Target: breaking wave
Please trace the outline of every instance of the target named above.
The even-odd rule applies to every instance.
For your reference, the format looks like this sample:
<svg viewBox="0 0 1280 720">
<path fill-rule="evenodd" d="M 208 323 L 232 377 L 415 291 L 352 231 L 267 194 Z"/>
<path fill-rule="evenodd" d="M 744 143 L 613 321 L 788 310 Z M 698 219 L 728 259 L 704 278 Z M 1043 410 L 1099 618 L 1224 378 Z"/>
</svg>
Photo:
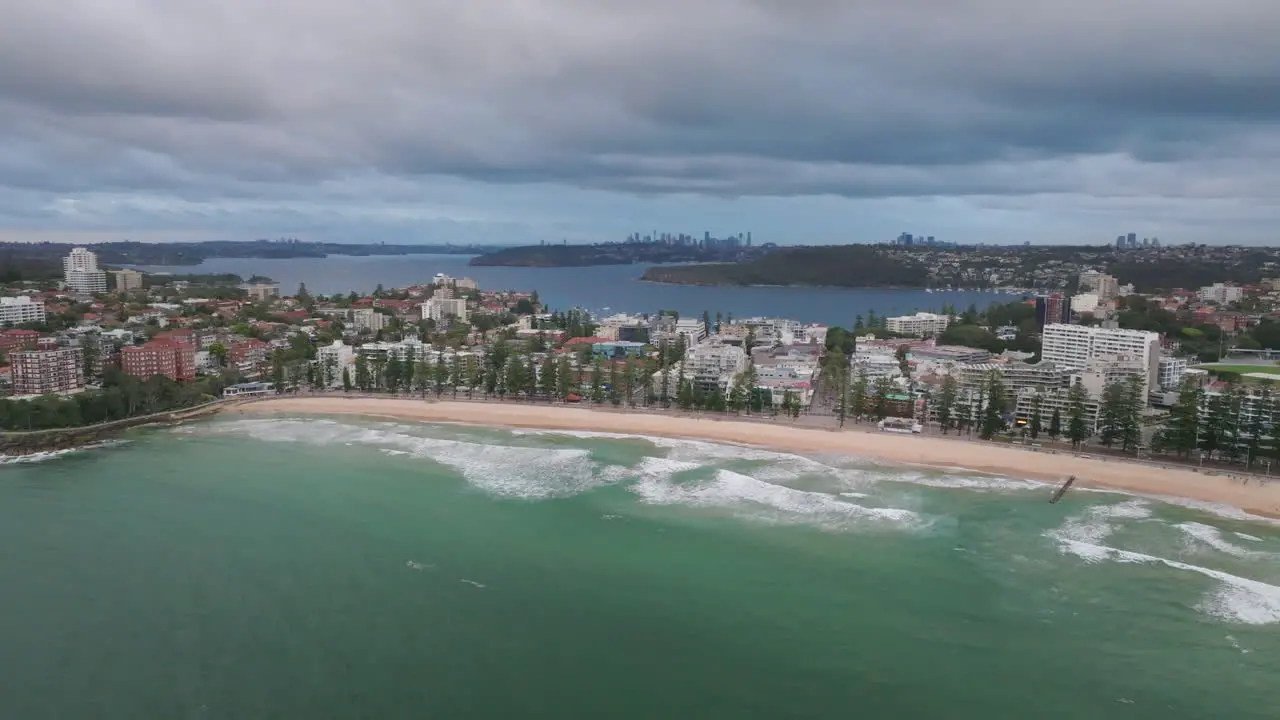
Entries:
<svg viewBox="0 0 1280 720">
<path fill-rule="evenodd" d="M 499 496 L 516 498 L 537 499 L 577 494 L 609 481 L 596 473 L 587 450 L 526 447 L 486 444 L 408 434 L 396 425 L 369 427 L 326 420 L 245 420 L 207 426 L 214 432 L 247 435 L 269 442 L 295 442 L 315 445 L 356 444 L 378 447 L 385 453 L 429 460 L 445 465 L 456 471 L 475 487 Z"/>
<path fill-rule="evenodd" d="M 292 442 L 316 445 L 369 445 L 390 456 L 427 459 L 450 467 L 477 488 L 504 498 L 543 499 L 573 495 L 606 485 L 626 485 L 643 503 L 722 509 L 742 517 L 779 524 L 809 524 L 831 529 L 848 529 L 856 522 L 874 521 L 903 527 L 924 525 L 923 517 L 909 509 L 875 506 L 874 498 L 860 505 L 852 500 L 868 498 L 868 494 L 846 492 L 868 481 L 865 471 L 835 467 L 799 455 L 697 441 L 599 433 L 524 431 L 513 433 L 512 443 L 528 443 L 527 436 L 551 435 L 593 439 L 643 439 L 663 455 L 641 457 L 632 465 L 612 465 L 595 460 L 588 448 L 493 443 L 422 436 L 424 427 L 392 424 L 363 425 L 324 419 L 248 419 L 207 425 L 208 432 L 249 436 L 267 442 Z M 785 483 L 807 477 L 818 478 L 826 491 L 790 487 Z M 683 474 L 704 470 L 710 477 L 686 478 Z"/>
<path fill-rule="evenodd" d="M 1189 540 L 1230 555 L 1242 557 L 1251 555 L 1255 552 L 1226 540 L 1219 529 L 1212 526 L 1196 522 L 1183 522 L 1175 526 L 1187 536 Z"/>
<path fill-rule="evenodd" d="M 786 524 L 798 523 L 815 524 L 832 529 L 845 529 L 852 520 L 875 520 L 901 525 L 919 525 L 922 519 L 917 513 L 905 509 L 865 507 L 829 494 L 802 490 L 766 482 L 742 473 L 720 469 L 709 479 L 679 483 L 661 474 L 647 475 L 630 488 L 647 504 L 720 508 L 757 519 Z"/>
<path fill-rule="evenodd" d="M 1119 520 L 1147 520 L 1152 514 L 1148 504 L 1140 499 L 1116 504 L 1092 507 L 1080 515 L 1069 519 L 1059 528 L 1046 532 L 1045 536 L 1056 541 L 1061 551 L 1092 564 L 1111 562 L 1134 564 L 1157 564 L 1178 570 L 1196 573 L 1216 581 L 1218 585 L 1198 603 L 1197 608 L 1209 615 L 1230 621 L 1251 624 L 1268 624 L 1280 622 L 1280 587 L 1215 569 L 1145 553 L 1127 550 L 1103 544 L 1115 531 Z M 1238 557 L 1256 554 L 1227 541 L 1217 528 L 1196 522 L 1183 522 L 1174 526 L 1189 540 L 1230 556 Z"/>
<path fill-rule="evenodd" d="M 129 440 L 108 440 L 92 443 L 77 447 L 53 451 L 49 451 L 18 455 L 0 455 L 0 466 L 41 463 L 68 457 L 87 451 L 121 446 L 128 444 Z"/>
</svg>

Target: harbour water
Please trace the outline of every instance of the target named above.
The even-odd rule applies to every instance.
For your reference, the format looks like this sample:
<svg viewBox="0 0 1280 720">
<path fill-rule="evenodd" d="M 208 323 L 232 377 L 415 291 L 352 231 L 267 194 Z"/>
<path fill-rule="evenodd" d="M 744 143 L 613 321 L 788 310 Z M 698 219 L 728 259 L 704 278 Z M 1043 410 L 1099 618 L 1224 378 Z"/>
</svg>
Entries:
<svg viewBox="0 0 1280 720">
<path fill-rule="evenodd" d="M 0 466 L 0 718 L 977 718 L 1273 718 L 1280 645 L 1280 528 L 1223 509 L 1186 507 L 1118 494 L 1072 490 L 1057 506 L 1046 502 L 1053 488 L 1021 480 L 894 468 L 850 457 L 806 457 L 690 441 L 428 425 L 359 419 L 227 417 L 175 428 L 136 431 L 118 445 Z"/>
<path fill-rule="evenodd" d="M 993 302 L 1014 299 L 1009 295 L 973 291 L 929 292 L 913 289 L 765 287 L 709 287 L 665 285 L 639 281 L 647 265 L 606 266 L 570 268 L 470 267 L 466 255 L 426 255 L 394 257 L 355 257 L 335 256 L 319 259 L 214 259 L 194 267 L 144 267 L 143 270 L 180 273 L 234 273 L 247 278 L 257 273 L 275 279 L 286 293 L 294 292 L 301 282 L 313 293 L 371 292 L 380 284 L 388 288 L 428 282 L 436 273 L 473 278 L 485 289 L 538 290 L 541 301 L 556 309 L 580 307 L 595 311 L 607 308 L 615 312 L 655 312 L 660 309 L 674 310 L 686 316 L 700 315 L 703 311 L 729 313 L 739 318 L 757 316 L 778 317 L 850 327 L 858 314 L 898 315 L 940 309 L 944 303 L 963 309 L 973 302 L 981 309 Z"/>
</svg>

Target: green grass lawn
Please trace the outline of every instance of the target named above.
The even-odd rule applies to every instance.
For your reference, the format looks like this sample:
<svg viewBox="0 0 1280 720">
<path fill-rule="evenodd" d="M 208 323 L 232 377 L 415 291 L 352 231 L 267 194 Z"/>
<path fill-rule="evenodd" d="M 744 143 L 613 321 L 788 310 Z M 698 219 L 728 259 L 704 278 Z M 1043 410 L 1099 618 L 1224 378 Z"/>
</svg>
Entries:
<svg viewBox="0 0 1280 720">
<path fill-rule="evenodd" d="M 1198 369 L 1202 369 L 1214 373 L 1220 373 L 1225 372 L 1241 374 L 1252 373 L 1263 373 L 1280 375 L 1280 366 L 1272 365 L 1245 365 L 1218 363 L 1208 363 L 1195 366 Z"/>
</svg>

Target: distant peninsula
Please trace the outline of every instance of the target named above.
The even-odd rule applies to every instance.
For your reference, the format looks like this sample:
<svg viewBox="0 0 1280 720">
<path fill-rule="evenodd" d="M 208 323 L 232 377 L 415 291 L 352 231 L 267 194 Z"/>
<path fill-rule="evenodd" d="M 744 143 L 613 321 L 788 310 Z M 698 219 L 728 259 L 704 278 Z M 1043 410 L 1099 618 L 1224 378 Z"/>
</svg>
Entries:
<svg viewBox="0 0 1280 720">
<path fill-rule="evenodd" d="M 895 256 L 871 245 L 844 245 L 840 246 L 798 247 L 778 249 L 766 256 L 743 262 L 698 264 L 648 268 L 642 276 L 643 280 L 662 283 L 702 285 L 776 286 L 912 287 L 925 287 L 929 285 L 929 273 L 925 265 L 915 259 Z"/>
<path fill-rule="evenodd" d="M 775 249 L 766 256 L 743 261 L 647 268 L 642 278 L 650 282 L 718 286 L 797 286 L 934 288 L 1058 288 L 1073 292 L 1080 272 L 1096 268 L 1132 283 L 1137 292 L 1200 287 L 1216 282 L 1255 284 L 1266 276 L 1280 275 L 1280 249 L 1193 245 L 1120 250 L 1107 246 L 967 246 L 937 247 L 879 244 L 869 245 L 799 246 Z"/>
<path fill-rule="evenodd" d="M 761 257 L 771 250 L 771 246 L 724 248 L 708 248 L 695 244 L 676 244 L 628 242 L 575 245 L 545 245 L 510 247 L 479 255 L 469 262 L 474 266 L 540 267 L 574 267 L 610 265 L 721 262 L 742 262 Z"/>
<path fill-rule="evenodd" d="M 326 243 L 287 239 L 281 240 L 178 242 L 147 243 L 132 241 L 108 242 L 82 245 L 96 254 L 101 263 L 114 266 L 145 265 L 195 266 L 210 258 L 250 258 L 273 259 L 322 258 L 332 255 L 355 256 L 384 256 L 438 254 L 474 255 L 492 251 L 495 245 L 412 245 L 377 243 Z M 42 261 L 58 267 L 71 246 L 64 243 L 32 243 L 0 242 L 0 258 L 38 263 Z"/>
</svg>

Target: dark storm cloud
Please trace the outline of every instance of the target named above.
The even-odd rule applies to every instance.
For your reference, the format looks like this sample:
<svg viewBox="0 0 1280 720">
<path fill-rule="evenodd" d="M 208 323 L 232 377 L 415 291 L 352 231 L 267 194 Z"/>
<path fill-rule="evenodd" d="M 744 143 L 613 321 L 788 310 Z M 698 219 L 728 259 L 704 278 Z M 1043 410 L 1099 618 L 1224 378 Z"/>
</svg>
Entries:
<svg viewBox="0 0 1280 720">
<path fill-rule="evenodd" d="M 445 177 L 494 184 L 545 183 L 642 195 L 912 197 L 1032 196 L 1045 193 L 1193 198 L 1267 194 L 1275 189 L 1280 130 L 1280 2 L 1259 0 L 1030 3 L 1013 0 L 924 0 L 908 3 L 820 0 L 653 0 L 643 3 L 576 0 L 398 0 L 160 1 L 69 0 L 53 3 L 0 2 L 0 187 L 45 199 L 86 193 L 151 194 L 196 203 L 259 199 L 298 202 L 325 194 L 324 183 L 347 182 L 343 202 L 356 216 L 362 203 L 378 204 L 374 178 L 402 178 L 426 192 L 426 179 Z M 280 209 L 281 221 L 293 221 L 306 210 Z M 349 179 L 366 179 L 364 199 Z"/>
</svg>

